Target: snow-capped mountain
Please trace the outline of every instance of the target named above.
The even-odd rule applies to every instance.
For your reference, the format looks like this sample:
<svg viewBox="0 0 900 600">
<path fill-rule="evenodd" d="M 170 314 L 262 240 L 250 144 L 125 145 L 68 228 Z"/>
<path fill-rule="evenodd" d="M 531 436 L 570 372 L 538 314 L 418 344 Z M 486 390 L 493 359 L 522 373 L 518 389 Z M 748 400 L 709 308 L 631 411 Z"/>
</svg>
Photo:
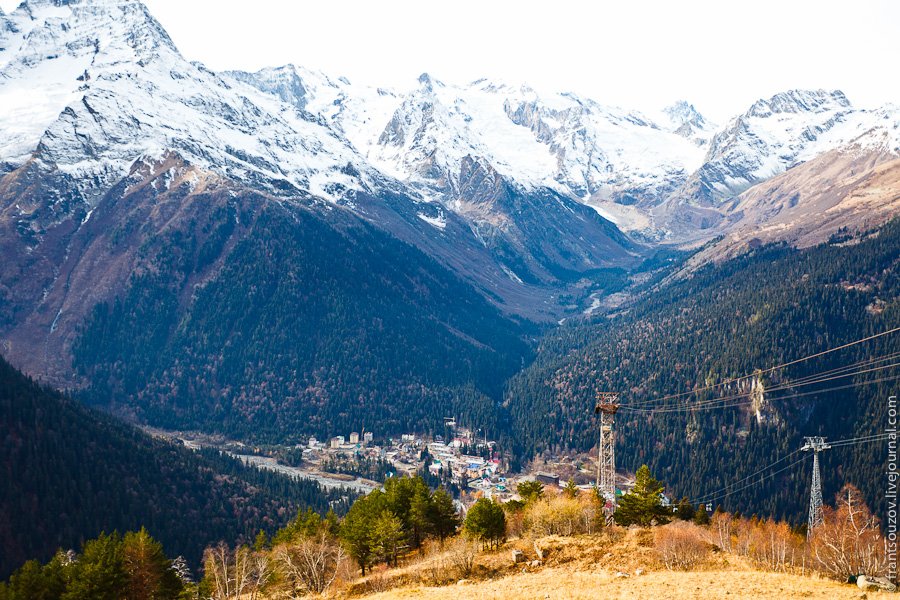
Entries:
<svg viewBox="0 0 900 600">
<path fill-rule="evenodd" d="M 333 201 L 346 191 L 368 188 L 370 167 L 328 125 L 298 110 L 293 110 L 248 86 L 239 89 L 203 67 L 182 58 L 163 29 L 139 2 L 101 0 L 89 2 L 56 3 L 47 0 L 27 2 L 3 20 L 0 60 L 0 158 L 16 167 L 31 157 L 76 179 L 87 202 L 107 184 L 125 175 L 137 157 L 158 158 L 173 150 L 195 165 L 234 178 L 256 181 L 274 192 L 285 184 Z"/>
<path fill-rule="evenodd" d="M 363 85 L 293 65 L 259 71 L 215 73 L 184 59 L 160 25 L 137 0 L 30 0 L 0 21 L 0 164 L 4 173 L 26 168 L 33 179 L 63 177 L 57 195 L 89 214 L 101 195 L 124 176 L 141 177 L 137 164 L 154 165 L 175 155 L 191 168 L 169 177 L 167 184 L 197 186 L 208 174 L 275 195 L 338 204 L 417 245 L 431 246 L 458 227 L 491 252 L 514 246 L 537 280 L 546 280 L 557 266 L 577 270 L 604 262 L 595 248 L 605 247 L 608 231 L 604 218 L 647 239 L 674 242 L 706 238 L 722 227 L 725 202 L 750 187 L 827 151 L 864 142 L 897 154 L 897 108 L 887 107 L 874 111 L 855 109 L 841 92 L 792 90 L 761 101 L 717 130 L 688 102 L 680 101 L 651 116 L 614 107 L 570 93 L 541 93 L 527 86 L 480 80 L 467 85 L 448 85 L 425 73 L 406 91 Z M 570 249 L 564 265 L 542 265 L 528 249 L 547 242 L 548 222 L 554 242 Z M 19 204 L 21 226 L 38 230 L 40 224 L 27 224 L 32 209 Z M 371 203 L 386 194 L 407 199 L 403 205 Z M 502 268 L 527 281 L 506 257 Z M 601 219 L 585 218 L 581 206 L 589 205 Z M 543 222 L 523 222 L 526 214 Z"/>
<path fill-rule="evenodd" d="M 286 210 L 299 228 L 304 223 L 338 233 L 378 231 L 387 236 L 394 260 L 411 266 L 410 281 L 431 272 L 430 282 L 456 276 L 460 293 L 478 296 L 506 312 L 549 321 L 579 307 L 571 300 L 591 292 L 583 286 L 559 300 L 582 274 L 599 268 L 625 266 L 639 260 L 637 246 L 606 219 L 563 192 L 497 170 L 518 164 L 452 148 L 455 197 L 429 179 L 416 180 L 404 171 L 415 159 L 405 145 L 378 144 L 393 116 L 409 98 L 298 68 L 274 69 L 253 77 L 251 86 L 240 73 L 218 74 L 185 59 L 144 5 L 135 0 L 27 0 L 9 15 L 0 15 L 0 256 L 0 348 L 31 371 L 64 376 L 72 367 L 69 352 L 86 317 L 98 304 L 126 294 L 133 275 L 158 272 L 165 265 L 179 264 L 192 287 L 214 279 L 221 268 L 247 259 L 245 254 L 229 254 L 248 235 L 266 236 L 252 226 L 262 212 Z M 361 255 L 379 244 L 359 243 L 360 263 L 376 259 Z M 509 122 L 508 128 L 529 140 L 532 132 Z"/>
<path fill-rule="evenodd" d="M 862 135 L 896 153 L 896 110 L 888 107 L 872 111 L 854 108 L 841 92 L 792 90 L 758 102 L 720 128 L 716 128 L 687 101 L 680 101 L 651 116 L 612 107 L 570 93 L 542 94 L 531 88 L 481 80 L 466 86 L 448 85 L 424 73 L 408 92 L 373 88 L 290 66 L 253 73 L 237 73 L 233 76 L 324 117 L 377 169 L 411 185 L 427 197 L 439 200 L 450 210 L 465 214 L 473 209 L 458 181 L 465 161 L 475 159 L 488 165 L 507 181 L 528 190 L 544 188 L 589 205 L 627 231 L 638 232 L 650 238 L 677 241 L 708 237 L 722 221 L 720 207 L 729 199 L 756 184 L 823 153 L 855 143 Z"/>
<path fill-rule="evenodd" d="M 745 113 L 734 118 L 712 137 L 703 165 L 693 174 L 681 194 L 695 203 L 715 206 L 737 195 L 750 187 L 828 151 L 848 146 L 863 136 L 883 140 L 888 151 L 898 153 L 897 112 L 885 108 L 873 111 L 854 108 L 843 92 L 819 90 L 791 90 L 754 103 Z"/>
<path fill-rule="evenodd" d="M 408 93 L 356 85 L 344 80 L 335 80 L 292 66 L 231 75 L 322 115 L 343 132 L 361 154 L 381 170 L 450 201 L 459 200 L 458 178 L 466 156 L 486 161 L 506 180 L 528 189 L 547 188 L 583 201 L 618 199 L 627 204 L 658 201 L 700 165 L 704 151 L 683 137 L 696 139 L 707 123 L 696 111 L 675 126 L 657 124 L 641 114 L 607 106 L 571 93 L 540 94 L 532 88 L 480 80 L 466 86 L 448 85 L 424 73 Z"/>
</svg>

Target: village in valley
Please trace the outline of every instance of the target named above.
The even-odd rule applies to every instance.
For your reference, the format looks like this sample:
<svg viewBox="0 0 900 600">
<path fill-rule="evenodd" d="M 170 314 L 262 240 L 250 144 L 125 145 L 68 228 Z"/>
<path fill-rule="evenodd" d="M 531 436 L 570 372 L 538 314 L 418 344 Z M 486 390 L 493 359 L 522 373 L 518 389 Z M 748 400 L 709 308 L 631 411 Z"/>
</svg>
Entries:
<svg viewBox="0 0 900 600">
<path fill-rule="evenodd" d="M 254 465 L 300 478 L 312 479 L 327 487 L 334 488 L 345 487 L 356 492 L 366 493 L 380 486 L 384 478 L 409 475 L 422 475 L 433 488 L 443 484 L 465 507 L 479 497 L 491 498 L 501 502 L 519 498 L 516 489 L 519 482 L 534 480 L 548 486 L 563 486 L 571 480 L 582 490 L 591 490 L 596 484 L 596 460 L 588 454 L 568 454 L 535 460 L 514 473 L 510 469 L 508 460 L 496 441 L 484 438 L 481 429 L 472 429 L 459 425 L 455 419 L 445 419 L 446 436 L 411 433 L 381 439 L 372 431 L 352 432 L 322 440 L 310 436 L 305 443 L 292 446 L 255 446 L 210 436 L 178 432 L 150 431 L 156 435 L 178 440 L 192 449 L 210 445 Z M 619 490 L 631 488 L 632 481 L 622 479 L 617 486 Z"/>
</svg>

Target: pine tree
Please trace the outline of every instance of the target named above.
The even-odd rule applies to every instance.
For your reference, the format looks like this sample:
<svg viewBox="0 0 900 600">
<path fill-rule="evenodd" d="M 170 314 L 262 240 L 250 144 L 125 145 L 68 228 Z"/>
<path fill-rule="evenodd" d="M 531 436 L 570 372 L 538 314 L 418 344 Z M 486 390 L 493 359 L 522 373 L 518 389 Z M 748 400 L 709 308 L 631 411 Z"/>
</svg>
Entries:
<svg viewBox="0 0 900 600">
<path fill-rule="evenodd" d="M 663 489 L 663 485 L 652 477 L 647 465 L 643 465 L 637 470 L 634 488 L 620 499 L 614 518 L 617 524 L 626 526 L 633 524 L 644 526 L 667 523 L 671 519 L 672 513 L 670 508 L 663 506 L 661 496 Z"/>
<path fill-rule="evenodd" d="M 118 600 L 123 599 L 128 580 L 123 565 L 123 558 L 121 538 L 117 533 L 108 535 L 102 534 L 97 538 L 85 543 L 82 553 L 72 567 L 72 576 L 65 593 L 61 596 L 61 600 Z"/>
<path fill-rule="evenodd" d="M 182 588 L 181 582 L 164 553 L 162 545 L 151 537 L 145 528 L 137 532 L 127 532 L 122 541 L 122 555 L 123 567 L 127 581 L 126 593 L 128 600 L 163 600 L 177 598 Z"/>
<path fill-rule="evenodd" d="M 432 496 L 422 480 L 417 477 L 415 479 L 422 483 L 416 486 L 410 502 L 408 519 L 411 530 L 411 540 L 413 548 L 418 548 L 425 537 L 431 533 L 433 524 L 432 521 L 433 505 Z"/>
<path fill-rule="evenodd" d="M 397 558 L 404 536 L 403 522 L 389 510 L 385 508 L 373 522 L 370 537 L 370 543 L 373 551 L 389 565 L 397 566 Z"/>
<path fill-rule="evenodd" d="M 431 517 L 432 529 L 442 543 L 447 538 L 455 534 L 461 524 L 461 520 L 459 514 L 451 496 L 444 488 L 440 488 L 432 494 L 432 512 Z"/>
<path fill-rule="evenodd" d="M 357 562 L 364 577 L 366 569 L 372 562 L 373 550 L 371 540 L 371 533 L 374 520 L 387 506 L 385 494 L 379 490 L 374 490 L 366 496 L 358 499 L 351 507 L 340 526 L 340 537 L 348 554 Z"/>
<path fill-rule="evenodd" d="M 692 521 L 697 513 L 694 506 L 690 502 L 687 497 L 683 497 L 677 505 L 675 515 L 679 520 Z"/>
<path fill-rule="evenodd" d="M 573 478 L 570 478 L 563 489 L 564 494 L 568 497 L 573 499 L 577 497 L 579 493 L 578 489 Z"/>
<path fill-rule="evenodd" d="M 266 550 L 269 546 L 269 540 L 267 535 L 264 530 L 260 529 L 256 536 L 254 543 L 254 550 L 258 552 Z"/>
<path fill-rule="evenodd" d="M 487 545 L 492 548 L 505 538 L 506 530 L 505 514 L 503 508 L 496 503 L 485 498 L 479 498 L 469 510 L 466 516 L 464 527 L 469 535 L 481 541 L 483 545 Z"/>
<path fill-rule="evenodd" d="M 544 487 L 541 482 L 535 480 L 533 481 L 524 481 L 518 484 L 516 490 L 522 499 L 527 503 L 533 502 L 543 497 Z"/>
</svg>

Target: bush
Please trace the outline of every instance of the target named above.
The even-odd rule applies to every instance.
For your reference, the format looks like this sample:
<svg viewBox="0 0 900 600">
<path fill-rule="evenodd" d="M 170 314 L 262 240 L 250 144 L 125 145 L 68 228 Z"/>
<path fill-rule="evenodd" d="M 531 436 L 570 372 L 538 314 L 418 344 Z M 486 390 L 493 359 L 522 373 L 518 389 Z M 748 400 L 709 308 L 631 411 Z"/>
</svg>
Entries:
<svg viewBox="0 0 900 600">
<path fill-rule="evenodd" d="M 593 533 L 596 527 L 597 505 L 588 498 L 583 499 L 570 497 L 564 494 L 551 498 L 545 498 L 534 502 L 525 509 L 524 516 L 524 529 L 536 536 L 556 535 L 567 536 L 588 533 Z"/>
<path fill-rule="evenodd" d="M 448 545 L 448 551 L 447 558 L 449 566 L 452 568 L 456 578 L 461 579 L 468 579 L 473 573 L 478 553 L 478 543 L 461 536 Z"/>
<path fill-rule="evenodd" d="M 681 521 L 656 529 L 654 539 L 654 547 L 660 559 L 668 570 L 689 570 L 707 559 L 711 548 L 704 538 L 704 532 L 697 526 L 692 523 Z"/>
</svg>

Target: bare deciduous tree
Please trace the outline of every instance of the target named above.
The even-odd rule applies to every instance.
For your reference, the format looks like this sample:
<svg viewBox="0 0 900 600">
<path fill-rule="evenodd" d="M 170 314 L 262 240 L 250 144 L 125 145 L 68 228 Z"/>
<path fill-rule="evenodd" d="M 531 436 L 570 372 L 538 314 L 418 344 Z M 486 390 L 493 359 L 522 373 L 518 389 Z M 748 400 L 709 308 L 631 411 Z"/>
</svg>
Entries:
<svg viewBox="0 0 900 600">
<path fill-rule="evenodd" d="M 268 559 L 265 555 L 254 552 L 246 546 L 241 546 L 232 552 L 226 544 L 221 543 L 214 547 L 207 548 L 204 557 L 206 576 L 212 584 L 212 599 L 217 600 L 256 600 L 261 590 L 271 575 Z"/>
<path fill-rule="evenodd" d="M 885 569 L 885 547 L 878 520 L 871 512 L 864 502 L 858 489 L 848 483 L 837 496 L 837 505 L 835 509 L 826 508 L 824 522 L 813 534 L 811 548 L 814 557 L 825 571 L 840 578 L 863 574 L 872 576 L 881 575 Z"/>
<path fill-rule="evenodd" d="M 477 542 L 462 536 L 458 536 L 448 548 L 448 563 L 455 569 L 457 577 L 461 579 L 467 579 L 472 575 L 475 565 L 479 550 Z"/>
<path fill-rule="evenodd" d="M 713 542 L 726 552 L 732 551 L 732 537 L 734 534 L 734 521 L 733 516 L 729 513 L 716 511 L 713 515 L 710 524 L 710 530 L 714 533 L 714 538 Z"/>
<path fill-rule="evenodd" d="M 346 555 L 340 544 L 325 532 L 323 531 L 314 536 L 304 537 L 297 541 L 275 547 L 273 554 L 277 567 L 296 593 L 302 594 L 306 593 L 321 594 L 328 590 L 335 581 Z"/>
</svg>

